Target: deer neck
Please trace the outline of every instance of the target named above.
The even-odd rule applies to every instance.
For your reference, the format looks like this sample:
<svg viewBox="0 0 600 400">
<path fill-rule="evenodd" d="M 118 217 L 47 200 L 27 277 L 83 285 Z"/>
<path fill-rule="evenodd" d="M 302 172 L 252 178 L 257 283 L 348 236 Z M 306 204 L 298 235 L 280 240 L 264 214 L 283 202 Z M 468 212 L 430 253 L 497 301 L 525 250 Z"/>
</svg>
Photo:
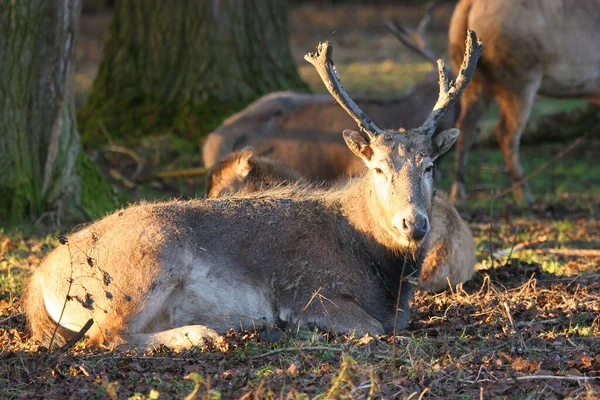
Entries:
<svg viewBox="0 0 600 400">
<path fill-rule="evenodd" d="M 405 277 L 410 276 L 419 277 L 427 245 L 426 241 L 420 246 L 409 249 L 400 245 L 382 225 L 381 217 L 377 213 L 378 208 L 374 203 L 373 197 L 370 193 L 372 185 L 370 174 L 366 175 L 350 183 L 346 188 L 342 190 L 341 207 L 349 222 L 356 230 L 366 237 L 364 241 L 365 250 L 369 253 L 384 284 L 391 294 L 395 295 L 401 275 Z"/>
</svg>

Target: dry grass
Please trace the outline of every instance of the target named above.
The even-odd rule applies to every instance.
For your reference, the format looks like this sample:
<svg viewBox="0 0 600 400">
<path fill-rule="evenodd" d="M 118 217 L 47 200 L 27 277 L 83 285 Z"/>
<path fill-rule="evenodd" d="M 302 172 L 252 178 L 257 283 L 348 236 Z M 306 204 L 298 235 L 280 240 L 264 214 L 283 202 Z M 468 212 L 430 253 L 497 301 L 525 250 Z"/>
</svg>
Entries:
<svg viewBox="0 0 600 400">
<path fill-rule="evenodd" d="M 175 354 L 163 347 L 146 354 L 86 350 L 81 344 L 59 356 L 49 354 L 29 339 L 17 298 L 25 275 L 36 266 L 55 239 L 49 236 L 38 239 L 11 234 L 2 238 L 2 272 L 4 277 L 0 302 L 0 391 L 10 397 L 31 398 L 43 396 L 54 398 L 79 397 L 104 398 L 114 391 L 119 398 L 150 398 L 158 394 L 163 398 L 184 398 L 195 390 L 199 398 L 407 398 L 478 398 L 481 392 L 485 398 L 596 398 L 600 393 L 600 292 L 598 264 L 600 258 L 575 254 L 551 254 L 546 249 L 597 248 L 600 229 L 599 219 L 586 217 L 587 211 L 576 206 L 564 206 L 558 211 L 551 211 L 557 205 L 548 204 L 531 209 L 493 217 L 491 226 L 494 251 L 513 248 L 513 253 L 495 257 L 495 271 L 482 270 L 464 287 L 434 295 L 418 291 L 412 304 L 413 316 L 409 329 L 396 336 L 364 337 L 337 337 L 316 333 L 284 333 L 281 340 L 274 342 L 263 332 L 230 332 L 220 343 Z M 478 243 L 479 268 L 490 266 L 489 215 L 475 211 L 464 215 L 469 218 Z M 596 198 L 593 207 L 599 207 L 600 199 Z M 396 353 L 392 355 L 394 340 Z"/>
</svg>

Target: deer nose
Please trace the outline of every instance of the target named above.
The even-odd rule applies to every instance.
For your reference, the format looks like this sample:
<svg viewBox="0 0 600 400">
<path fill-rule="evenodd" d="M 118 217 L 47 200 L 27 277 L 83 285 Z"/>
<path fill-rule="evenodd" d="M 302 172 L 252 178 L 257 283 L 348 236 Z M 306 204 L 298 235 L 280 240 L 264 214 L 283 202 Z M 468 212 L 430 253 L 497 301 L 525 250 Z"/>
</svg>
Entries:
<svg viewBox="0 0 600 400">
<path fill-rule="evenodd" d="M 418 241 L 422 240 L 429 231 L 429 224 L 427 216 L 417 213 L 413 215 L 406 215 L 399 218 L 394 218 L 398 221 L 394 225 L 399 232 L 403 234 L 406 238 Z"/>
</svg>

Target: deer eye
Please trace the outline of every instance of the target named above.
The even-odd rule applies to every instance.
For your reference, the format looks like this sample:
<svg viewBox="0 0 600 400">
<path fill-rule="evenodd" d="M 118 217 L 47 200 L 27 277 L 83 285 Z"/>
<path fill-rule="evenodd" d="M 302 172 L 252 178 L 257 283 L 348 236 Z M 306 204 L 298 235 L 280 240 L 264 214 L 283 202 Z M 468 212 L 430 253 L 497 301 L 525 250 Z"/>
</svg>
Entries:
<svg viewBox="0 0 600 400">
<path fill-rule="evenodd" d="M 375 173 L 379 175 L 384 175 L 383 171 L 379 168 L 374 168 Z"/>
</svg>

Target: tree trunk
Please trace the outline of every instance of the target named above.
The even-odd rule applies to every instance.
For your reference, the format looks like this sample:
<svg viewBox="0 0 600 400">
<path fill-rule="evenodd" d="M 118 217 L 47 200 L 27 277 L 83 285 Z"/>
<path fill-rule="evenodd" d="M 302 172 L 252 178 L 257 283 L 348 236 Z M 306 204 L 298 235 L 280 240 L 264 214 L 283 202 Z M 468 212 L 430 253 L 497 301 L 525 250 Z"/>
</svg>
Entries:
<svg viewBox="0 0 600 400">
<path fill-rule="evenodd" d="M 286 2 L 281 0 L 179 0 L 175 2 L 160 0 L 119 0 L 116 4 L 102 61 L 90 95 L 79 112 L 79 119 L 86 143 L 99 143 L 109 137 L 128 137 L 168 131 L 175 131 L 189 138 L 199 138 L 213 129 L 226 117 L 262 95 L 277 90 L 294 90 L 307 91 L 308 87 L 299 77 L 289 49 Z"/>
<path fill-rule="evenodd" d="M 75 121 L 73 60 L 78 28 L 80 0 L 66 0 L 62 2 L 39 0 L 19 0 L 15 1 L 0 1 L 0 104 L 0 219 L 18 223 L 28 217 L 34 219 L 46 212 L 55 217 L 56 224 L 66 220 L 79 220 L 96 216 L 114 205 L 111 188 L 105 183 L 82 149 Z"/>
</svg>

